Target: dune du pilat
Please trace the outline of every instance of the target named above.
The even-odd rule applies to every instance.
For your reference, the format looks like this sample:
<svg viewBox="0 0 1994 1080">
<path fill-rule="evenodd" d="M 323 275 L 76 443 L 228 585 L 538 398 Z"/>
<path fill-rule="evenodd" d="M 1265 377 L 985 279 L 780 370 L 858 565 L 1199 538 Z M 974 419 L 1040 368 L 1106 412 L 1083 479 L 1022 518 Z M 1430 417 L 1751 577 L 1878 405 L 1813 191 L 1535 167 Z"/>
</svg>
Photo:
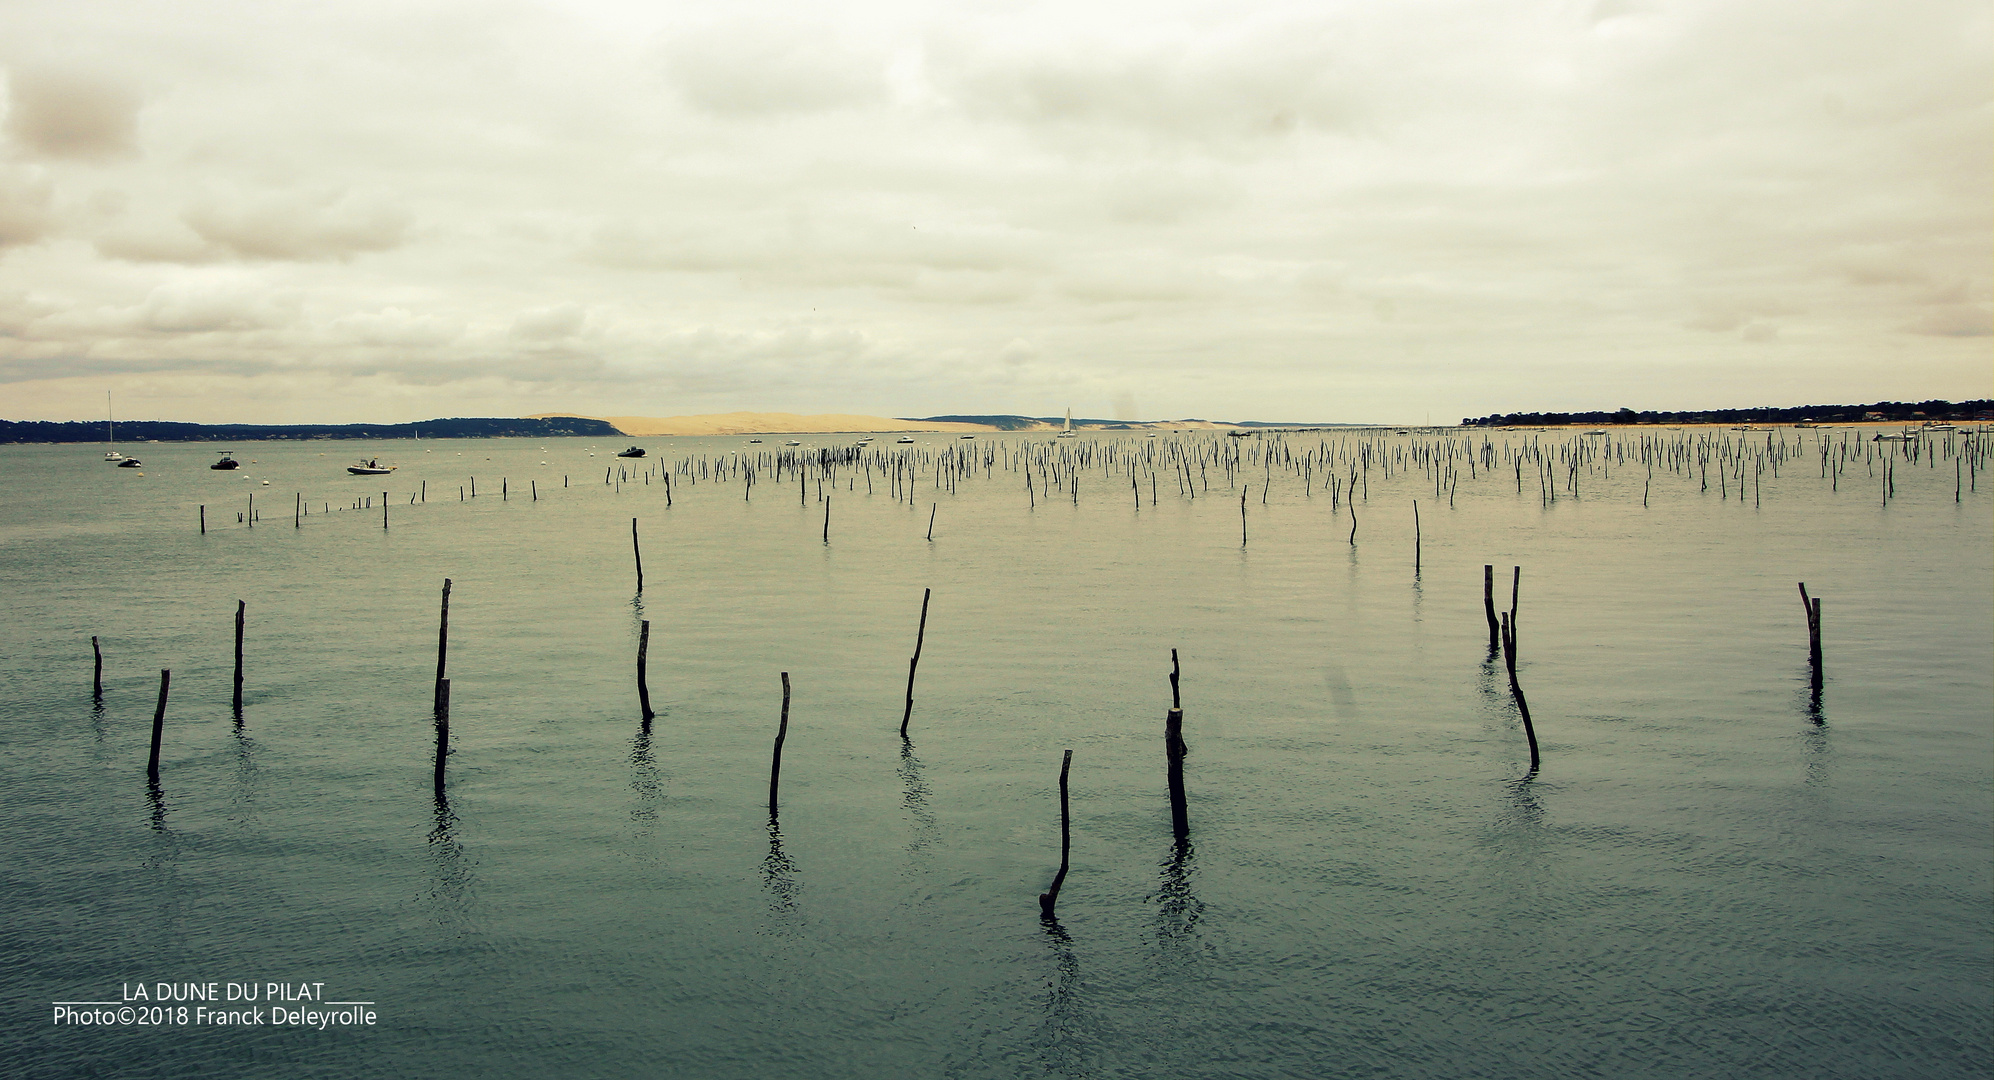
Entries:
<svg viewBox="0 0 1994 1080">
<path fill-rule="evenodd" d="M 0 446 L 0 568 L 11 606 L 0 700 L 15 995 L 56 1013 L 8 1026 L 1 1053 L 30 1073 L 84 1075 L 132 1059 L 166 1076 L 520 1074 L 739 1076 L 1975 1076 L 1994 1040 L 1986 1004 L 1994 603 L 1987 431 L 1959 424 L 1384 429 L 972 424 L 932 432 L 673 435 L 553 426 L 500 439 L 384 430 L 352 453 L 304 439 L 230 444 L 237 470 L 211 470 L 217 445 L 148 444 L 141 468 L 118 469 L 74 444 Z M 269 977 L 366 1023 L 193 1025 L 153 1002 L 119 1023 L 121 985 L 235 985 Z"/>
</svg>

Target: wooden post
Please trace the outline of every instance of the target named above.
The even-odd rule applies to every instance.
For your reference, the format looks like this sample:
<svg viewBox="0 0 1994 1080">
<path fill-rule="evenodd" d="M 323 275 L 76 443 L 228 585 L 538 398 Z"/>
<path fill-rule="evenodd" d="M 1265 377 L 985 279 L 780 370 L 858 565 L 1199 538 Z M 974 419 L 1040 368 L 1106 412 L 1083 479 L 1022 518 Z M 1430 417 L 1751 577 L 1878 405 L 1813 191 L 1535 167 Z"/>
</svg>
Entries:
<svg viewBox="0 0 1994 1080">
<path fill-rule="evenodd" d="M 243 650 L 246 616 L 246 602 L 238 599 L 238 607 L 235 618 L 235 636 L 232 710 L 235 720 L 240 723 L 242 716 Z"/>
<path fill-rule="evenodd" d="M 1182 768 L 1187 747 L 1182 736 L 1182 722 L 1183 716 L 1179 694 L 1179 674 L 1177 650 L 1173 648 L 1170 679 L 1172 691 L 1172 706 L 1167 712 L 1165 733 L 1167 772 L 1167 786 L 1172 818 L 1173 835 L 1180 843 L 1188 838 L 1188 814 Z"/>
<path fill-rule="evenodd" d="M 1247 493 L 1242 489 L 1240 506 L 1242 535 L 1242 549 L 1247 546 Z"/>
<path fill-rule="evenodd" d="M 205 536 L 205 504 L 199 506 L 199 514 L 200 534 Z"/>
<path fill-rule="evenodd" d="M 928 527 L 926 539 L 930 542 L 932 541 L 932 531 L 936 513 L 938 510 L 938 503 L 931 504 L 931 515 Z"/>
<path fill-rule="evenodd" d="M 1821 599 L 1810 597 L 1803 582 L 1798 584 L 1809 631 L 1809 652 L 1812 689 L 1817 693 L 1822 689 L 1823 679 L 1821 642 L 1820 637 Z"/>
<path fill-rule="evenodd" d="M 452 583 L 450 579 L 445 579 L 442 589 L 434 700 L 434 708 L 439 716 L 447 716 L 448 708 L 447 679 L 446 681 L 449 605 Z"/>
<path fill-rule="evenodd" d="M 1350 505 L 1351 519 L 1351 528 L 1349 536 L 1349 542 L 1350 546 L 1354 547 L 1355 541 L 1355 537 L 1358 527 L 1358 518 L 1355 509 L 1355 502 L 1353 501 Z"/>
<path fill-rule="evenodd" d="M 163 720 L 167 702 L 170 683 L 170 670 L 162 669 L 156 708 L 153 723 L 148 772 L 149 779 L 156 784 L 159 777 L 159 760 L 163 731 Z"/>
<path fill-rule="evenodd" d="M 1417 501 L 1413 500 L 1412 507 L 1415 524 L 1415 576 L 1419 575 L 1421 567 L 1421 537 Z"/>
<path fill-rule="evenodd" d="M 1039 897 L 1043 919 L 1052 920 L 1055 916 L 1055 908 L 1059 892 L 1068 873 L 1070 856 L 1070 818 L 1068 788 L 1068 777 L 1070 769 L 1071 753 L 1069 749 L 1064 752 L 1059 782 L 1061 817 L 1061 860 L 1060 867 L 1049 889 Z"/>
<path fill-rule="evenodd" d="M 913 689 L 916 671 L 924 642 L 926 618 L 932 589 L 924 588 L 923 603 L 920 618 L 916 648 L 910 660 L 902 724 L 900 730 L 901 737 L 906 740 L 913 704 Z"/>
<path fill-rule="evenodd" d="M 639 545 L 638 528 L 638 518 L 632 517 L 632 537 L 637 579 L 637 592 L 641 594 L 643 590 L 643 574 L 641 560 L 641 549 Z"/>
<path fill-rule="evenodd" d="M 1496 610 L 1493 603 L 1493 564 L 1484 564 L 1484 604 L 1489 633 L 1489 648 L 1491 657 L 1500 649 L 1500 631 Z"/>
<path fill-rule="evenodd" d="M 778 808 L 778 793 L 782 751 L 787 731 L 790 702 L 790 685 L 788 672 L 781 672 L 782 700 L 779 729 L 774 741 L 769 788 L 769 809 L 772 816 L 776 815 Z"/>
<path fill-rule="evenodd" d="M 825 509 L 823 527 L 823 543 L 828 544 L 828 530 L 830 518 L 830 506 L 832 501 L 830 497 L 824 497 Z"/>
<path fill-rule="evenodd" d="M 384 491 L 383 494 L 383 528 L 386 532 L 389 527 L 389 493 Z"/>
<path fill-rule="evenodd" d="M 531 501 L 537 501 L 537 479 L 530 479 L 530 489 Z"/>
<path fill-rule="evenodd" d="M 442 792 L 445 784 L 449 737 L 450 680 L 442 679 L 437 682 L 435 721 L 436 740 L 434 762 L 434 785 L 438 793 Z"/>
<path fill-rule="evenodd" d="M 294 493 L 294 528 L 301 528 L 302 506 L 302 497 L 301 492 Z"/>
<path fill-rule="evenodd" d="M 93 699 L 101 702 L 102 694 L 102 656 L 98 636 L 92 635 L 92 641 L 94 660 L 93 691 Z"/>
<path fill-rule="evenodd" d="M 1516 647 L 1513 622 L 1510 614 L 1504 614 L 1502 624 L 1504 651 L 1506 666 L 1513 697 L 1518 707 L 1525 729 L 1531 756 L 1530 773 L 1537 773 L 1540 764 L 1539 750 L 1526 700 L 1517 678 L 1516 669 Z"/>
<path fill-rule="evenodd" d="M 650 633 L 650 621 L 645 620 L 640 623 L 640 640 L 637 658 L 637 683 L 643 720 L 649 722 L 655 715 L 651 707 L 647 682 L 647 664 L 648 644 Z"/>
</svg>

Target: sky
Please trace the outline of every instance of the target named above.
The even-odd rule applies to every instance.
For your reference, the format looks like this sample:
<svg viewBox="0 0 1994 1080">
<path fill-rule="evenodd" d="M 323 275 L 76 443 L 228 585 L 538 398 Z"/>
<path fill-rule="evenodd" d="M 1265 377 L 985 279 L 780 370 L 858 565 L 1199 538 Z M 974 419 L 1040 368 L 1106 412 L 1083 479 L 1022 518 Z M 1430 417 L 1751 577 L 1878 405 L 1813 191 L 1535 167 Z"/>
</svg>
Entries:
<svg viewBox="0 0 1994 1080">
<path fill-rule="evenodd" d="M 610 3 L 4 0 L 0 29 L 0 419 L 85 420 L 119 418 L 251 423 L 376 422 L 545 412 L 662 416 L 747 410 L 911 416 L 998 414 L 1420 424 L 1518 410 L 1668 409 L 1994 397 L 1994 8 L 1981 0 L 1364 0 L 1299 4 L 1027 2 Z"/>
</svg>

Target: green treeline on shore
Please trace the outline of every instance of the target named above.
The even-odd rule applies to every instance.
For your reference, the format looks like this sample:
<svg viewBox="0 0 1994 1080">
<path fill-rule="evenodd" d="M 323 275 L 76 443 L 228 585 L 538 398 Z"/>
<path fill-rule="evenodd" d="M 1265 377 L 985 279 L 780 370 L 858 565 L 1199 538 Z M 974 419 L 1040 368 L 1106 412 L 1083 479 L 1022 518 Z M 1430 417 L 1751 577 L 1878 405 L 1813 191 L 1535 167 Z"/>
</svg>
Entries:
<svg viewBox="0 0 1994 1080">
<path fill-rule="evenodd" d="M 1821 405 L 1673 411 L 1638 411 L 1626 408 L 1612 411 L 1515 413 L 1463 418 L 1462 426 L 1524 426 L 1733 423 L 1853 423 L 1872 421 L 1908 423 L 1994 419 L 1994 400 L 1981 399 L 1956 403 L 1940 400 L 1917 402 L 1884 402 L 1862 405 Z"/>
<path fill-rule="evenodd" d="M 577 417 L 537 418 L 447 418 L 407 424 L 293 425 L 205 424 L 159 421 L 122 421 L 115 424 L 114 434 L 120 440 L 174 442 L 237 442 L 279 440 L 328 440 L 429 438 L 544 437 L 577 436 L 621 439 L 620 431 L 605 421 Z M 113 431 L 101 422 L 0 421 L 0 443 L 69 443 L 105 441 Z"/>
</svg>

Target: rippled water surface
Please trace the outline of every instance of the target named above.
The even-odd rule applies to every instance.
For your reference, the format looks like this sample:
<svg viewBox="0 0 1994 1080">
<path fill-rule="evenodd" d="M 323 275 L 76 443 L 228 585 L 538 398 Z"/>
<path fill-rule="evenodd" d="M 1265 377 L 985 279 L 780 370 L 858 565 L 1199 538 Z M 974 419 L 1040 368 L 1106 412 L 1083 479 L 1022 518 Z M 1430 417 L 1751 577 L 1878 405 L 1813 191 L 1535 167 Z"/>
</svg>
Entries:
<svg viewBox="0 0 1994 1080">
<path fill-rule="evenodd" d="M 211 472 L 205 446 L 141 445 L 144 470 L 113 470 L 92 447 L 0 447 L 0 896 L 6 1073 L 70 1076 L 1297 1077 L 1973 1077 L 1994 1067 L 1994 513 L 1963 434 L 1906 446 L 1855 442 L 1850 432 L 1779 432 L 1779 476 L 1759 472 L 1764 433 L 1494 434 L 1432 461 L 1440 436 L 922 437 L 830 471 L 715 475 L 715 462 L 783 440 L 656 439 L 638 464 L 582 440 L 389 443 L 362 449 L 401 466 L 388 477 L 346 477 L 352 443 L 244 444 L 240 473 Z M 114 1002 L 159 984 L 315 984 L 323 1001 L 372 1001 L 373 1026 L 57 1025 L 54 1002 Z M 1519 673 L 1543 749 L 1535 776 L 1501 660 L 1489 659 L 1482 566 L 1498 567 L 1502 608 L 1519 564 Z M 1181 655 L 1191 837 L 1173 846 L 1161 743 L 1172 647 Z M 451 754 L 438 796 L 432 706 L 440 585 L 450 577 Z M 1059 862 L 1058 763 L 1071 749 L 1072 864 L 1051 923 L 1036 904 Z M 1823 600 L 1826 684 L 1813 702 L 1798 581 Z M 1639 462 L 1641 438 L 1729 448 L 1708 469 Z M 933 589 L 908 741 L 897 734 L 924 588 Z M 785 671 L 793 686 L 776 821 L 765 803 Z M 145 775 L 160 669 L 173 671 L 157 788 Z M 231 716 L 234 612 L 246 601 L 244 707 Z M 641 723 L 634 674 L 642 620 L 655 721 Z M 646 587 L 636 593 L 630 519 L 640 528 Z M 92 635 L 104 651 L 102 702 L 92 701 Z M 1350 456 L 1370 447 L 1359 477 L 1351 543 Z M 952 478 L 937 462 L 978 455 Z"/>
</svg>

